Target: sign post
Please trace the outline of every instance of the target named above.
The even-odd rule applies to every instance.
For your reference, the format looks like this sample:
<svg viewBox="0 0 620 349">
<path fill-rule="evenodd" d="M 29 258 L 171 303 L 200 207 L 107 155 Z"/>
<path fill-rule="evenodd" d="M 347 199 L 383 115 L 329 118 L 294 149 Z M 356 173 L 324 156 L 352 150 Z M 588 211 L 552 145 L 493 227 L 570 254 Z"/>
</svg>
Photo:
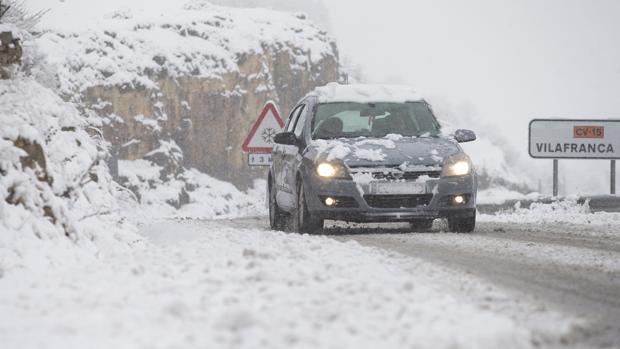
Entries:
<svg viewBox="0 0 620 349">
<path fill-rule="evenodd" d="M 558 196 L 558 159 L 606 159 L 611 160 L 611 178 L 610 193 L 615 196 L 615 160 L 620 158 L 620 120 L 554 119 L 533 119 L 529 125 L 529 155 L 534 158 L 553 159 L 553 195 Z"/>
<path fill-rule="evenodd" d="M 616 193 L 616 160 L 611 160 L 611 165 L 610 182 L 610 191 L 611 195 L 615 195 Z"/>
<path fill-rule="evenodd" d="M 273 101 L 269 101 L 264 106 L 259 116 L 242 145 L 242 150 L 248 154 L 248 166 L 271 166 L 271 152 L 274 144 L 273 140 L 276 134 L 282 131 L 284 123 L 280 116 L 277 107 Z"/>
<path fill-rule="evenodd" d="M 558 159 L 553 159 L 553 196 L 556 197 L 558 196 L 558 181 L 559 171 L 558 166 Z"/>
</svg>

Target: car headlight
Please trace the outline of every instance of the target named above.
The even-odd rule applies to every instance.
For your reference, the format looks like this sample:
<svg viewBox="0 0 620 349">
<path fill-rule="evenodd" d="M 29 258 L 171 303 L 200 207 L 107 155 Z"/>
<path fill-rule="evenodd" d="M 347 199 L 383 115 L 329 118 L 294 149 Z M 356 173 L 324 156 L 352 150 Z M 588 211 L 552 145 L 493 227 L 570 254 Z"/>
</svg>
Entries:
<svg viewBox="0 0 620 349">
<path fill-rule="evenodd" d="M 444 162 L 444 164 L 441 176 L 461 176 L 471 174 L 473 166 L 470 158 L 464 153 L 458 153 L 451 156 Z"/>
<path fill-rule="evenodd" d="M 346 169 L 344 165 L 338 163 L 328 162 L 320 162 L 316 167 L 316 172 L 320 177 L 327 178 L 347 178 L 348 174 Z"/>
</svg>

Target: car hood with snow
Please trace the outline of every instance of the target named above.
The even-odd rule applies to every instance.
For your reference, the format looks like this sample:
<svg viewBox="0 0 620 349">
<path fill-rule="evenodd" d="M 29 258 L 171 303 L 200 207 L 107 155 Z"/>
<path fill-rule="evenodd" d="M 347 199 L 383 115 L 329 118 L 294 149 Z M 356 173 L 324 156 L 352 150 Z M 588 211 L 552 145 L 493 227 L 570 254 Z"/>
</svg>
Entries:
<svg viewBox="0 0 620 349">
<path fill-rule="evenodd" d="M 358 138 L 350 139 L 342 138 L 335 140 L 313 140 L 308 150 L 315 160 L 336 161 L 341 160 L 350 168 L 357 167 L 396 166 L 403 165 L 410 166 L 441 167 L 446 158 L 460 151 L 457 142 L 450 138 L 436 137 L 404 137 L 397 135 L 389 135 L 383 138 Z"/>
</svg>

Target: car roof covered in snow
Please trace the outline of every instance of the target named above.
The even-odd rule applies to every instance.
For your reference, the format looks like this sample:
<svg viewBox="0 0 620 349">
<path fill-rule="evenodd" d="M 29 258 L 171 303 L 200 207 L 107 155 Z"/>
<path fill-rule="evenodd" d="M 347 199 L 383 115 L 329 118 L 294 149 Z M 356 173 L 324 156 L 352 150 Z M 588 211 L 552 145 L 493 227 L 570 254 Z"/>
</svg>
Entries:
<svg viewBox="0 0 620 349">
<path fill-rule="evenodd" d="M 384 102 L 395 102 L 400 103 L 404 102 L 419 101 L 424 99 L 409 86 L 397 85 L 363 84 L 342 85 L 337 83 L 330 83 L 326 85 L 316 88 L 307 95 L 307 97 L 313 96 L 317 97 L 320 103 L 341 102 L 357 102 L 361 103 Z"/>
</svg>

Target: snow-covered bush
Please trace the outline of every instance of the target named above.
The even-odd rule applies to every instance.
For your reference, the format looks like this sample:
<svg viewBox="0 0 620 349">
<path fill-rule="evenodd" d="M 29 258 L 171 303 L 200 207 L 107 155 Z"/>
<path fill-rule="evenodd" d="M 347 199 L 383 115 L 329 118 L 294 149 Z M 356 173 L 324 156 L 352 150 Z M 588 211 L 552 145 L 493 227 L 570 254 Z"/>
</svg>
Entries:
<svg viewBox="0 0 620 349">
<path fill-rule="evenodd" d="M 43 10 L 33 13 L 30 12 L 26 7 L 24 1 L 10 0 L 2 0 L 0 8 L 0 23 L 7 23 L 12 24 L 21 29 L 27 31 L 32 30 L 39 22 L 42 17 L 47 11 Z"/>
<path fill-rule="evenodd" d="M 45 57 L 33 42 L 31 32 L 44 12 L 29 13 L 22 1 L 1 1 L 4 6 L 0 23 L 0 31 L 10 31 L 13 36 L 27 42 L 21 66 L 16 68 L 7 80 L 0 80 L 0 275 L 14 268 L 74 263 L 78 255 L 94 257 L 98 252 L 121 248 L 137 238 L 131 231 L 131 226 L 124 223 L 118 205 L 118 199 L 123 191 L 112 179 L 104 160 L 107 155 L 107 147 L 99 132 L 88 124 L 84 116 L 74 105 L 64 101 L 55 89 L 58 85 L 56 75 L 48 65 Z"/>
<path fill-rule="evenodd" d="M 60 99 L 54 91 L 42 86 L 32 78 L 21 75 L 14 79 L 0 80 L 0 245 L 0 269 L 22 265 L 24 256 L 36 251 L 21 249 L 25 242 L 36 245 L 44 241 L 61 239 L 73 244 L 87 245 L 95 251 L 108 244 L 131 238 L 132 233 L 125 236 L 118 234 L 123 229 L 117 203 L 117 186 L 112 180 L 104 161 L 105 151 L 94 137 L 88 134 L 84 120 L 76 108 Z"/>
</svg>

